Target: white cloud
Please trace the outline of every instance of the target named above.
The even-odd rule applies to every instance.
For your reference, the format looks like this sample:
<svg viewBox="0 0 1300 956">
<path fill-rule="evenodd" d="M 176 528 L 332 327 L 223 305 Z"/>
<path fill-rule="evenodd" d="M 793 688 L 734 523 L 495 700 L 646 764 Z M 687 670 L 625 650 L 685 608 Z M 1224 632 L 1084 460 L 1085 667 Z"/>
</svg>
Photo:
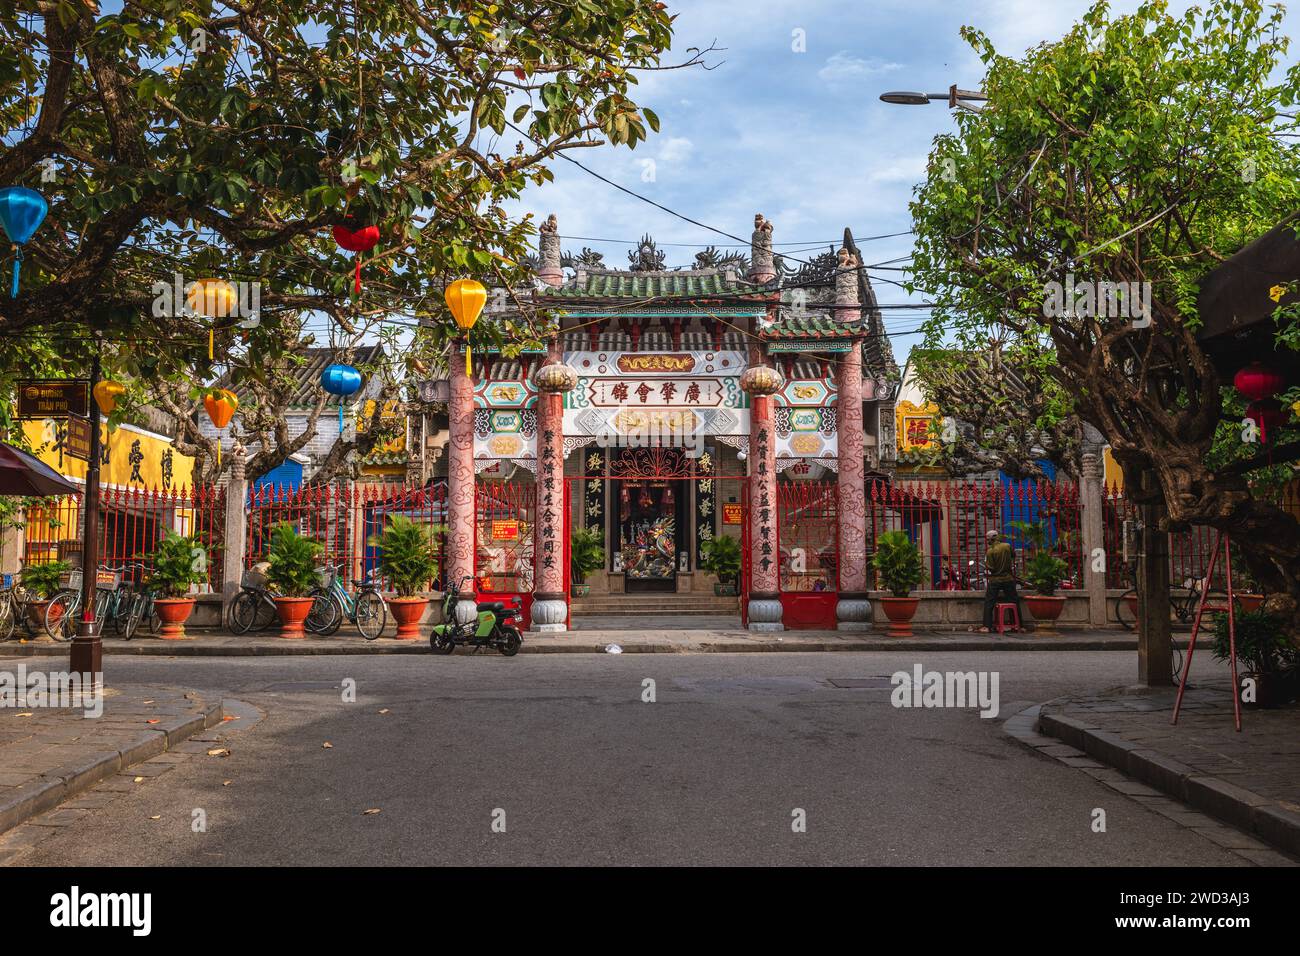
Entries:
<svg viewBox="0 0 1300 956">
<path fill-rule="evenodd" d="M 684 161 L 689 157 L 695 146 L 690 139 L 683 137 L 670 137 L 664 141 L 659 150 L 658 161 L 665 163 L 672 163 Z"/>
<path fill-rule="evenodd" d="M 844 50 L 831 55 L 818 73 L 819 78 L 832 86 L 850 83 L 867 77 L 883 75 L 902 68 L 902 64 L 875 57 L 864 58 L 853 56 Z"/>
</svg>

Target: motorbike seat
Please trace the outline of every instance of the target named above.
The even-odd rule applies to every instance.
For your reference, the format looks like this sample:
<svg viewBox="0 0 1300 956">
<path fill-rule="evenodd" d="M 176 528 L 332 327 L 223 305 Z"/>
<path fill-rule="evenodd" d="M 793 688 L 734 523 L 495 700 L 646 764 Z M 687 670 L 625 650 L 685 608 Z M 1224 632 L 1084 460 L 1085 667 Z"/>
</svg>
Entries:
<svg viewBox="0 0 1300 956">
<path fill-rule="evenodd" d="M 476 605 L 478 611 L 501 611 L 506 609 L 504 602 L 480 602 Z"/>
</svg>

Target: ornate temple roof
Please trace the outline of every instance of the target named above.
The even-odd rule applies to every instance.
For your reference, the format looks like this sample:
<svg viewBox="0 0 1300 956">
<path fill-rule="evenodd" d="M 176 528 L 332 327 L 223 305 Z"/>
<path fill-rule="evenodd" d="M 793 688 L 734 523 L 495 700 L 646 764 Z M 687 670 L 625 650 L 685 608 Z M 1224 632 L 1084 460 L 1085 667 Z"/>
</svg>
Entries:
<svg viewBox="0 0 1300 956">
<path fill-rule="evenodd" d="M 670 297 L 683 298 L 700 298 L 712 296 L 736 296 L 747 293 L 761 294 L 770 288 L 741 278 L 734 269 L 670 270 L 641 271 L 580 268 L 559 287 L 543 286 L 538 293 L 543 297 L 596 299 L 613 298 L 625 299 Z"/>
</svg>

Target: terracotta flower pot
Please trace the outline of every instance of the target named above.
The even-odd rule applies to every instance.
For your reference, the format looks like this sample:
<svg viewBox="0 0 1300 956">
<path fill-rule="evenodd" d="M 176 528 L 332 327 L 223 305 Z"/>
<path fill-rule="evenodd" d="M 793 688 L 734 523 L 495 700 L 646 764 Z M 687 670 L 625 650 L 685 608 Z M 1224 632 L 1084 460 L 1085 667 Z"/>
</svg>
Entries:
<svg viewBox="0 0 1300 956">
<path fill-rule="evenodd" d="M 890 622 L 888 632 L 891 636 L 906 637 L 913 634 L 910 622 L 914 616 L 919 605 L 919 597 L 882 597 L 880 600 L 887 618 Z"/>
<path fill-rule="evenodd" d="M 1034 594 L 1026 594 L 1022 596 L 1023 602 L 1032 615 L 1038 626 L 1039 633 L 1055 633 L 1054 623 L 1062 613 L 1067 599 L 1063 596 Z"/>
<path fill-rule="evenodd" d="M 287 639 L 300 639 L 305 638 L 304 622 L 309 614 L 314 603 L 314 597 L 278 597 L 274 598 L 281 625 L 281 637 Z"/>
<path fill-rule="evenodd" d="M 1257 673 L 1247 672 L 1241 675 L 1242 679 L 1249 678 L 1255 681 L 1255 699 L 1251 701 L 1243 701 L 1244 706 L 1269 709 L 1280 707 L 1288 703 L 1294 696 L 1293 682 L 1287 679 L 1287 675 L 1279 673 Z"/>
<path fill-rule="evenodd" d="M 1265 598 L 1264 594 L 1244 593 L 1236 593 L 1234 596 L 1238 602 L 1242 611 L 1247 613 L 1257 611 L 1263 605 Z"/>
<path fill-rule="evenodd" d="M 181 640 L 188 639 L 184 629 L 184 624 L 190 617 L 196 601 L 191 598 L 159 598 L 154 601 L 154 606 L 162 623 L 160 638 L 167 640 Z"/>
<path fill-rule="evenodd" d="M 27 610 L 29 621 L 43 635 L 46 611 L 51 602 L 47 600 L 28 601 Z M 56 619 L 62 616 L 64 605 L 60 604 L 52 617 Z"/>
<path fill-rule="evenodd" d="M 400 640 L 415 640 L 420 638 L 420 623 L 430 600 L 423 597 L 396 597 L 388 601 L 388 605 L 397 623 L 396 638 Z"/>
</svg>

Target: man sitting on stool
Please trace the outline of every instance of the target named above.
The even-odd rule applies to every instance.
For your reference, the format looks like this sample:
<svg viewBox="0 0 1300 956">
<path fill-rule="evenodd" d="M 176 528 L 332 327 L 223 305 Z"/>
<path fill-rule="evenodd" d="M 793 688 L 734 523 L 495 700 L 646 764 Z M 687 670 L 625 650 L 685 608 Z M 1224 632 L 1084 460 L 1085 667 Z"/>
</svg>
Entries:
<svg viewBox="0 0 1300 956">
<path fill-rule="evenodd" d="M 987 580 L 983 612 L 983 627 L 979 629 L 981 633 L 992 633 L 995 629 L 994 615 L 996 605 L 1000 603 L 1013 603 L 1017 605 L 1017 613 L 1022 613 L 1013 570 L 1014 553 L 1010 544 L 999 540 L 1000 533 L 994 529 L 987 532 L 986 539 L 988 546 L 985 564 Z"/>
</svg>

